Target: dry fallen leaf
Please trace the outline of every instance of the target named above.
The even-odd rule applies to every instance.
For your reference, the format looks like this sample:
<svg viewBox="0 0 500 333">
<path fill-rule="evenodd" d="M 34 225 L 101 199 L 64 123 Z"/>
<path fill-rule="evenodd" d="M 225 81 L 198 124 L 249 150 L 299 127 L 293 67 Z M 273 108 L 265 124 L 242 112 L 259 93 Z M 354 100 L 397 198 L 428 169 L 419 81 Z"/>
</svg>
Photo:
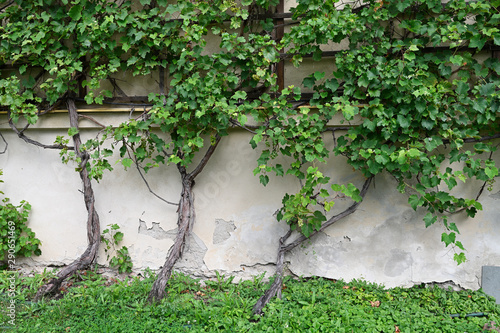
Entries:
<svg viewBox="0 0 500 333">
<path fill-rule="evenodd" d="M 374 307 L 379 307 L 381 303 L 380 301 L 370 301 L 371 306 Z"/>
</svg>

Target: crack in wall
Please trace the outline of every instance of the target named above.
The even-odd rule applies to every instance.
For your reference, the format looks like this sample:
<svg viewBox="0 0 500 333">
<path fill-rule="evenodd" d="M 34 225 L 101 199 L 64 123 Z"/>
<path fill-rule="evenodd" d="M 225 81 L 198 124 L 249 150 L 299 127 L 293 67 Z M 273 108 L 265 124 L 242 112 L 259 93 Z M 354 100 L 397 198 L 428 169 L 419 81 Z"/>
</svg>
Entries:
<svg viewBox="0 0 500 333">
<path fill-rule="evenodd" d="M 500 191 L 499 191 L 495 193 L 488 196 L 494 199 L 499 200 L 500 198 Z"/>
</svg>

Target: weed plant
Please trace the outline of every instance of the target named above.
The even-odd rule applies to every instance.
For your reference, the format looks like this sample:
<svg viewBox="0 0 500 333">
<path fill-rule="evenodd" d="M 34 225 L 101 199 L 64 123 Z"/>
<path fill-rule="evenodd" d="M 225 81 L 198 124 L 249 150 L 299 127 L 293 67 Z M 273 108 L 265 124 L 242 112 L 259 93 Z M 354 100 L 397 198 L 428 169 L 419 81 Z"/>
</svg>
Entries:
<svg viewBox="0 0 500 333">
<path fill-rule="evenodd" d="M 6 295 L 7 278 L 14 274 L 16 278 L 16 328 L 12 329 L 2 324 L 3 329 L 18 332 L 149 332 L 371 332 L 482 332 L 484 325 L 491 322 L 500 323 L 500 308 L 492 298 L 479 291 L 466 291 L 456 292 L 435 287 L 419 286 L 387 289 L 382 286 L 362 281 L 353 281 L 349 283 L 319 278 L 297 279 L 287 278 L 284 283 L 282 300 L 276 299 L 267 306 L 262 317 L 252 315 L 252 306 L 267 288 L 262 275 L 251 280 L 234 283 L 234 278 L 218 273 L 215 279 L 202 282 L 181 274 L 175 274 L 167 286 L 168 296 L 159 304 L 147 304 L 146 299 L 155 277 L 150 271 L 145 271 L 142 277 L 130 277 L 123 280 L 107 278 L 92 271 L 87 271 L 79 276 L 73 277 L 62 290 L 61 299 L 36 302 L 31 301 L 38 287 L 53 275 L 48 272 L 31 277 L 24 277 L 15 272 L 0 272 L 0 304 L 3 310 L 9 301 Z M 3 311 L 0 315 L 0 323 L 5 323 L 8 319 Z"/>
</svg>

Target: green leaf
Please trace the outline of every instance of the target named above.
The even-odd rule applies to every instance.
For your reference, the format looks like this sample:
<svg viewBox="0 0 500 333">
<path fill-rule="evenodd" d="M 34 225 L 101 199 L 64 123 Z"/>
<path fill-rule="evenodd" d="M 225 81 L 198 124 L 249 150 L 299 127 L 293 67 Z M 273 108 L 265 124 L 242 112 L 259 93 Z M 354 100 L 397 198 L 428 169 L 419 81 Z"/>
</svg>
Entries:
<svg viewBox="0 0 500 333">
<path fill-rule="evenodd" d="M 462 66 L 462 64 L 464 60 L 462 56 L 460 55 L 454 55 L 450 57 L 450 62 L 455 65 L 460 66 Z"/>
<path fill-rule="evenodd" d="M 412 158 L 420 157 L 421 156 L 421 152 L 419 150 L 415 148 L 412 148 L 407 151 L 407 155 Z"/>
<path fill-rule="evenodd" d="M 75 21 L 79 20 L 81 18 L 81 14 L 82 10 L 83 9 L 82 4 L 78 4 L 74 6 L 69 10 L 68 14 L 71 19 Z"/>
<path fill-rule="evenodd" d="M 449 193 L 441 191 L 436 193 L 436 198 L 443 203 L 448 202 L 452 200 L 452 196 Z"/>
<path fill-rule="evenodd" d="M 412 44 L 408 49 L 411 51 L 417 51 L 419 50 L 417 46 L 417 45 Z"/>
<path fill-rule="evenodd" d="M 461 81 L 460 80 L 457 84 L 456 92 L 460 95 L 466 95 L 469 89 L 469 85 L 465 82 Z"/>
<path fill-rule="evenodd" d="M 335 92 L 338 88 L 340 86 L 337 80 L 338 79 L 330 79 L 332 80 L 327 80 L 325 83 L 325 87 L 332 91 L 333 92 Z"/>
<path fill-rule="evenodd" d="M 458 228 L 455 223 L 450 223 L 448 227 L 450 229 L 448 230 L 454 231 L 458 234 L 460 234 L 459 230 L 458 229 Z"/>
<path fill-rule="evenodd" d="M 455 232 L 452 232 L 448 234 L 446 233 L 442 233 L 442 235 L 441 240 L 445 243 L 446 247 L 455 242 L 456 238 L 456 236 Z"/>
<path fill-rule="evenodd" d="M 489 177 L 487 178 L 492 179 L 498 175 L 498 168 L 494 167 L 485 167 L 484 172 L 485 170 L 485 174 Z"/>
<path fill-rule="evenodd" d="M 495 91 L 496 85 L 492 83 L 488 83 L 486 84 L 485 84 L 480 87 L 480 94 L 486 97 L 490 97 Z"/>
<path fill-rule="evenodd" d="M 455 253 L 454 255 L 454 259 L 457 263 L 459 265 L 462 263 L 466 262 L 466 257 L 464 253 L 462 252 L 459 254 Z"/>
<path fill-rule="evenodd" d="M 399 125 L 403 128 L 408 128 L 410 126 L 410 122 L 407 117 L 406 117 L 402 115 L 397 115 L 397 121 Z"/>
<path fill-rule="evenodd" d="M 423 198 L 416 196 L 418 195 L 413 194 L 409 196 L 408 202 L 415 211 L 417 208 L 417 207 L 421 206 L 423 202 Z"/>
<path fill-rule="evenodd" d="M 320 61 L 322 58 L 322 54 L 323 54 L 322 50 L 318 47 L 313 51 L 313 57 L 312 57 L 314 61 Z"/>
<path fill-rule="evenodd" d="M 116 232 L 113 236 L 115 243 L 116 244 L 117 244 L 123 240 L 124 234 L 122 232 L 118 231 L 119 232 Z"/>
<path fill-rule="evenodd" d="M 428 130 L 431 130 L 434 126 L 435 122 L 433 120 L 427 119 L 423 119 L 421 123 L 422 127 Z"/>
<path fill-rule="evenodd" d="M 368 87 L 369 83 L 369 81 L 366 75 L 364 74 L 360 76 L 358 80 L 358 86 L 363 87 Z"/>
<path fill-rule="evenodd" d="M 316 81 L 317 81 L 323 78 L 324 78 L 325 74 L 325 72 L 319 72 L 317 71 L 313 74 Z"/>
<path fill-rule="evenodd" d="M 244 91 L 240 91 L 242 90 L 235 92 L 233 96 L 234 99 L 246 99 L 247 97 L 247 93 Z"/>
<path fill-rule="evenodd" d="M 272 48 L 263 49 L 263 54 L 264 58 L 270 61 L 270 62 L 274 62 L 277 59 L 279 55 L 275 49 L 271 47 Z"/>
<path fill-rule="evenodd" d="M 473 48 L 477 48 L 480 50 L 482 49 L 486 42 L 487 41 L 486 38 L 482 38 L 482 35 L 480 34 L 474 34 L 470 41 L 469 46 L 469 47 Z"/>
<path fill-rule="evenodd" d="M 123 158 L 121 162 L 124 167 L 127 168 L 131 166 L 133 162 L 133 160 L 129 158 Z"/>
<path fill-rule="evenodd" d="M 436 216 L 429 212 L 426 215 L 423 219 L 425 223 L 425 227 L 427 228 L 428 227 L 437 221 L 437 216 Z"/>
<path fill-rule="evenodd" d="M 307 88 L 312 88 L 314 85 L 316 81 L 314 77 L 309 76 L 309 77 L 304 78 L 302 84 Z"/>
<path fill-rule="evenodd" d="M 416 57 L 415 53 L 411 52 L 405 52 L 404 54 L 404 58 L 409 61 L 413 61 Z"/>
<path fill-rule="evenodd" d="M 388 156 L 382 155 L 376 155 L 375 158 L 376 162 L 377 162 L 382 165 L 386 165 L 390 160 Z"/>
<path fill-rule="evenodd" d="M 78 128 L 72 127 L 71 126 L 68 130 L 68 134 L 71 138 L 72 137 L 77 134 L 79 133 L 79 132 Z"/>
</svg>

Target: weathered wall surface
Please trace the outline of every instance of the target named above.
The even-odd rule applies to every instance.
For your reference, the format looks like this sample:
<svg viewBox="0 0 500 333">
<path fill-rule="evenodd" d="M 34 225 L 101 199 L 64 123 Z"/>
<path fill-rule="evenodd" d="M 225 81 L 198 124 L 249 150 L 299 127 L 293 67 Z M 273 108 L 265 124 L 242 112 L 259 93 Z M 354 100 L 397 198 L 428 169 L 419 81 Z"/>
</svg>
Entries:
<svg viewBox="0 0 500 333">
<path fill-rule="evenodd" d="M 286 257 L 288 272 L 298 275 L 315 275 L 348 280 L 361 278 L 388 286 L 409 285 L 422 282 L 442 282 L 450 280 L 466 288 L 479 288 L 482 265 L 500 266 L 500 221 L 497 216 L 499 212 L 500 186 L 495 185 L 492 192 L 485 191 L 480 200 L 484 208 L 475 219 L 468 219 L 463 213 L 451 217 L 461 231 L 459 237 L 467 250 L 468 261 L 458 267 L 453 260 L 453 249 L 446 248 L 440 240 L 443 227 L 437 223 L 426 229 L 422 220 L 424 213 L 412 210 L 407 203 L 407 196 L 396 191 L 396 182 L 388 175 L 378 176 L 357 212 L 318 235 L 309 243 L 297 248 Z M 196 223 L 188 244 L 188 250 L 177 265 L 177 269 L 198 277 L 212 277 L 216 270 L 245 278 L 264 272 L 272 273 L 279 237 L 286 233 L 286 224 L 276 221 L 274 214 L 280 206 L 284 192 L 298 190 L 300 184 L 292 178 L 273 178 L 267 187 L 263 187 L 252 173 L 258 153 L 249 147 L 250 134 L 234 130 L 221 143 L 207 167 L 199 177 L 195 185 Z M 41 256 L 21 261 L 23 265 L 37 267 L 68 264 L 81 254 L 87 246 L 86 233 L 86 215 L 79 176 L 74 170 L 74 166 L 61 163 L 58 151 L 45 150 L 26 144 L 6 128 L 4 117 L 0 122 L 2 132 L 9 144 L 7 152 L 0 156 L 0 167 L 4 172 L 2 190 L 16 203 L 23 199 L 29 201 L 33 207 L 29 224 L 43 243 Z M 176 226 L 176 207 L 168 205 L 151 195 L 135 169 L 124 171 L 119 164 L 112 173 L 107 173 L 101 183 L 94 183 L 96 206 L 100 215 L 102 230 L 109 224 L 118 223 L 125 235 L 123 245 L 128 245 L 136 271 L 148 268 L 156 269 L 163 265 L 168 249 L 172 245 Z M 168 200 L 177 202 L 180 191 L 179 177 L 175 168 L 163 167 L 150 171 L 146 176 L 154 190 Z M 361 185 L 364 179 L 347 166 L 341 157 L 332 157 L 322 171 L 336 180 Z M 68 125 L 66 116 L 63 112 L 50 118 L 51 129 L 44 128 L 43 121 L 37 130 L 30 130 L 28 135 L 47 143 L 52 142 L 56 135 L 64 135 Z M 82 123 L 82 135 L 89 137 L 97 132 L 85 119 Z M 339 198 L 333 214 L 350 203 L 345 199 Z M 108 115 L 107 123 L 115 121 L 116 115 Z M 105 255 L 101 249 L 100 263 L 105 263 Z M 461 188 L 473 195 L 475 188 Z"/>
</svg>

